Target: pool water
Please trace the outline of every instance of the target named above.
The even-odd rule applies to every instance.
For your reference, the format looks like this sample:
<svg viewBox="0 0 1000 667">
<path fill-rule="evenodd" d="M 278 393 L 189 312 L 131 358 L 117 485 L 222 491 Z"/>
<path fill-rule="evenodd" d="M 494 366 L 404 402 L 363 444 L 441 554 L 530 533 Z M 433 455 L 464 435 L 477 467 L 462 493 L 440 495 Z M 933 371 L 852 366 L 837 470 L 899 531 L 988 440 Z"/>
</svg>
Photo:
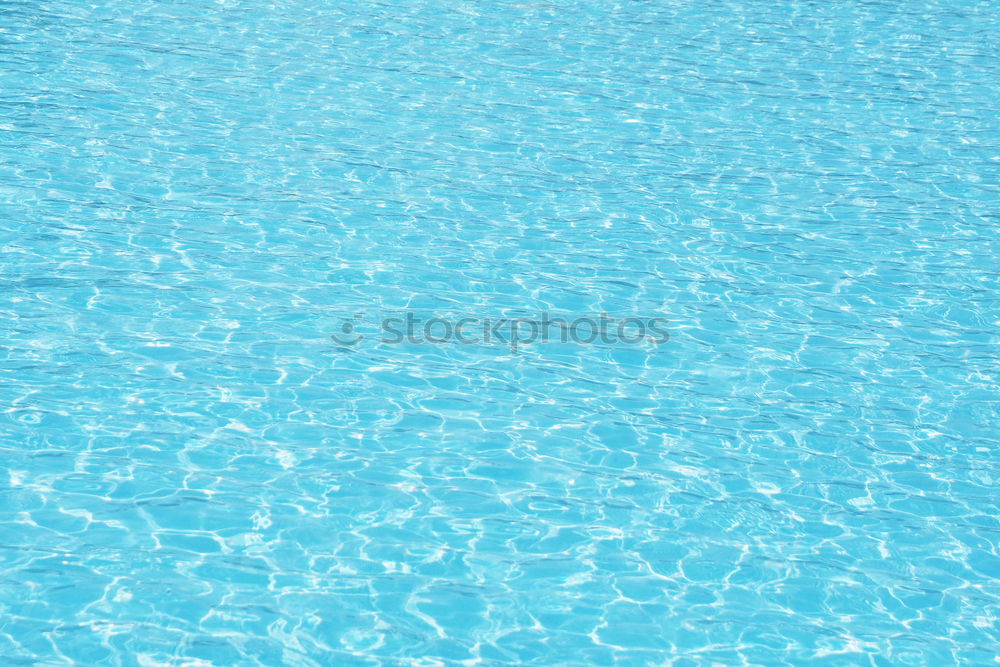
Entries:
<svg viewBox="0 0 1000 667">
<path fill-rule="evenodd" d="M 0 665 L 903 665 L 994 664 L 1000 652 L 1000 362 L 1000 120 L 999 5 L 987 0 L 769 2 L 762 0 L 345 2 L 3 0 L 0 20 Z M 449 324 L 460 318 L 665 318 L 669 341 L 541 340 L 512 347 L 492 341 L 385 341 L 379 323 L 408 314 Z"/>
</svg>

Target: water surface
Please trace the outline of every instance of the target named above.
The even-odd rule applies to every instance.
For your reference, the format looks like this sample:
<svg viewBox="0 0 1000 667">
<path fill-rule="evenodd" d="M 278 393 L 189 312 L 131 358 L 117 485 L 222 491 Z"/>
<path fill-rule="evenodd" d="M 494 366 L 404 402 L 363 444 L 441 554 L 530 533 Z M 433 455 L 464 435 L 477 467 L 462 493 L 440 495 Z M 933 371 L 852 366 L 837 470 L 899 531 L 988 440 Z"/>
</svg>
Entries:
<svg viewBox="0 0 1000 667">
<path fill-rule="evenodd" d="M 53 1 L 0 3 L 0 663 L 31 665 L 428 665 L 989 664 L 1000 654 L 997 357 L 1000 172 L 998 5 L 984 1 L 463 2 Z M 382 344 L 378 318 L 408 312 L 425 317 L 611 316 L 669 318 L 671 340 L 663 345 L 558 344 Z M 366 337 L 353 346 L 331 340 L 346 320 Z"/>
</svg>

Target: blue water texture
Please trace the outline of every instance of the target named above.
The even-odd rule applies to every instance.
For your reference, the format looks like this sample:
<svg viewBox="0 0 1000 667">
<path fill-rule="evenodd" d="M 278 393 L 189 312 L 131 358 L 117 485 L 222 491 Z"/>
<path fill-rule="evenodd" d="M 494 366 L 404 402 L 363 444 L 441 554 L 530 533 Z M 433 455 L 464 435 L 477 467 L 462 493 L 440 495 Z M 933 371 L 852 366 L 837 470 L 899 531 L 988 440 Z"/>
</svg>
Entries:
<svg viewBox="0 0 1000 667">
<path fill-rule="evenodd" d="M 718 0 L 367 0 L 3 0 L 0 4 L 0 664 L 105 666 L 354 665 L 989 665 L 1000 655 L 1000 8 L 996 0 Z M 536 341 L 513 348 L 493 341 L 384 341 L 379 321 L 409 313 L 425 318 L 664 317 L 670 341 Z"/>
</svg>

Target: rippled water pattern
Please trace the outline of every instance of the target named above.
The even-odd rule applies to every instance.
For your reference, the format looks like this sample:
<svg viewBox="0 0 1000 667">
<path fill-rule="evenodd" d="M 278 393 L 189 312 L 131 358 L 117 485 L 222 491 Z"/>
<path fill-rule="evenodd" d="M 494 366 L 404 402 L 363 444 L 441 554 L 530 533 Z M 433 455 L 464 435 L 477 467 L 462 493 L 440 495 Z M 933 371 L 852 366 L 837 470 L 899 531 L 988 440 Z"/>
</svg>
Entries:
<svg viewBox="0 0 1000 667">
<path fill-rule="evenodd" d="M 0 659 L 2 665 L 907 665 L 994 664 L 1000 651 L 998 358 L 1000 223 L 1000 5 L 987 1 L 459 2 L 156 1 L 6 0 L 0 4 Z M 381 316 L 406 312 L 429 315 L 668 317 L 671 340 L 663 345 L 539 344 L 387 344 L 372 335 Z M 347 322 L 369 335 L 354 346 L 331 339 Z"/>
</svg>

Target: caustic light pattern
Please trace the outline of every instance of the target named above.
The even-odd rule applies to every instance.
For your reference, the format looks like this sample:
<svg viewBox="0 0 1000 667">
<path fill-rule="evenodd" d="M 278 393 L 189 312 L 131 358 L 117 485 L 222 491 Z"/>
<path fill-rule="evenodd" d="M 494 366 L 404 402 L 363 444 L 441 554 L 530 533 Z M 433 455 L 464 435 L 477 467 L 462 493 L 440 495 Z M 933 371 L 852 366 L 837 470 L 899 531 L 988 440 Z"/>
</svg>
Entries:
<svg viewBox="0 0 1000 667">
<path fill-rule="evenodd" d="M 998 335 L 1000 244 L 999 4 L 969 0 L 473 1 L 404 2 L 3 0 L 0 9 L 0 657 L 2 665 L 427 665 L 992 664 L 1000 651 Z M 670 341 L 620 345 L 536 341 L 521 346 L 333 340 L 353 313 L 431 318 L 608 317 L 664 318 Z"/>
</svg>

